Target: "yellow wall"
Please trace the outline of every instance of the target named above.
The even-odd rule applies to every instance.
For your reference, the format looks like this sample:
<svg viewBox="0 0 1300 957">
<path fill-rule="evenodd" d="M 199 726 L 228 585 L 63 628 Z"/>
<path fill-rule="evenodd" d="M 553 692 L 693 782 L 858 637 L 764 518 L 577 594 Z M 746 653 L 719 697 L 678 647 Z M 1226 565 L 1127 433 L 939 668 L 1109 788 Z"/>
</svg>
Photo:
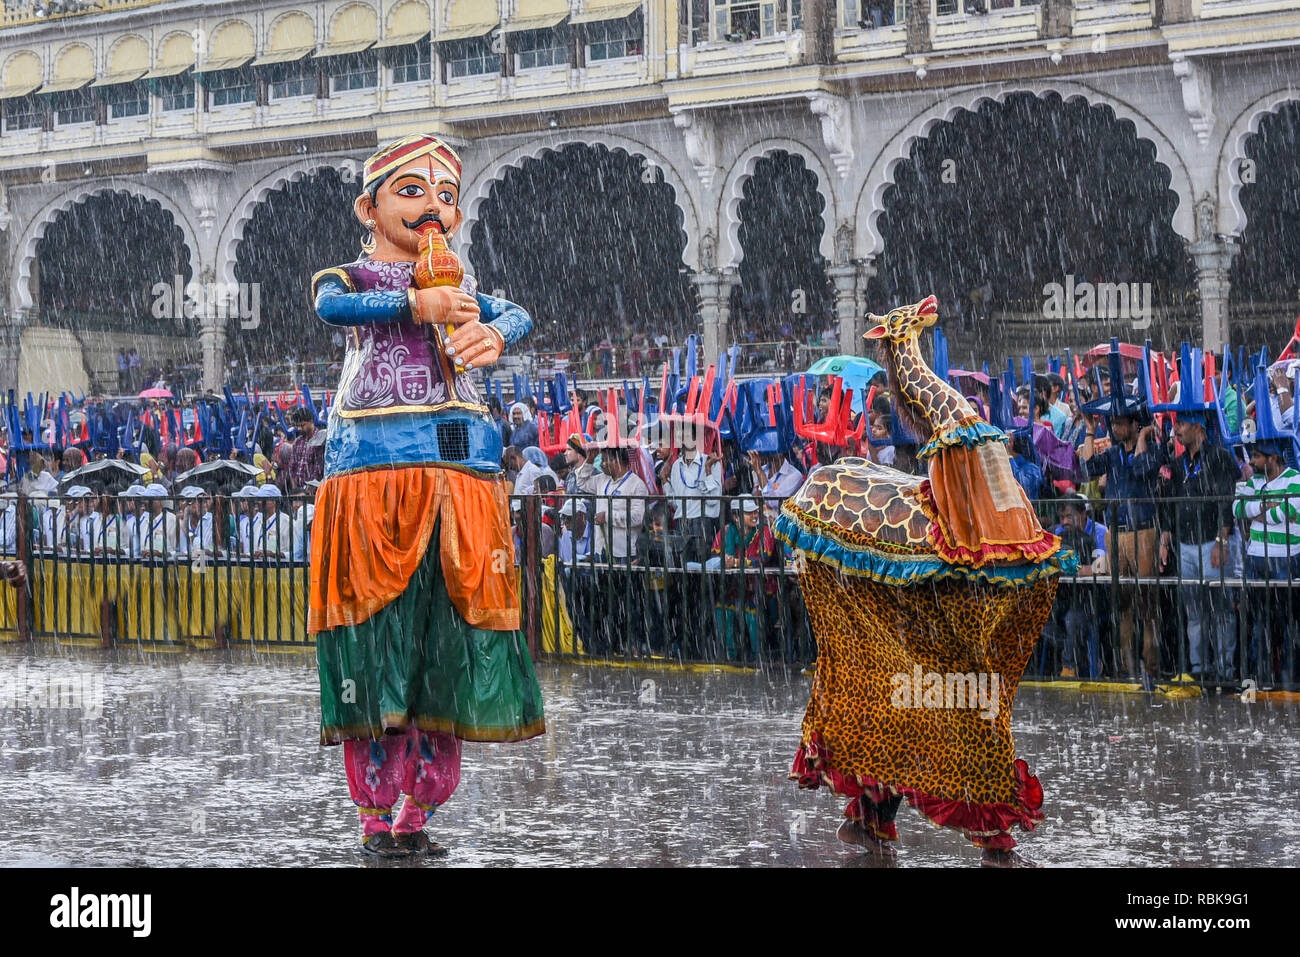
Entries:
<svg viewBox="0 0 1300 957">
<path fill-rule="evenodd" d="M 24 330 L 20 341 L 18 377 L 18 394 L 22 395 L 29 391 L 35 395 L 43 391 L 57 392 L 70 389 L 77 394 L 88 391 L 89 383 L 82 357 L 82 346 L 70 330 L 43 328 L 29 328 Z"/>
</svg>

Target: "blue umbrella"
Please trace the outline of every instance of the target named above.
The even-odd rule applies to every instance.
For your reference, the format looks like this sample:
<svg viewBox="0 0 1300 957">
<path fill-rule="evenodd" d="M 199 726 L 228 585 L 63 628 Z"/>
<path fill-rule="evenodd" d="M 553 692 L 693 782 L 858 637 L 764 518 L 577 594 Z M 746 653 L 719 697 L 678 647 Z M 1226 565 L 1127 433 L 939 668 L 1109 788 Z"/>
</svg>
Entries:
<svg viewBox="0 0 1300 957">
<path fill-rule="evenodd" d="M 841 355 L 821 358 L 808 368 L 807 374 L 823 376 L 838 375 L 844 380 L 844 388 L 853 390 L 852 406 L 853 412 L 862 412 L 865 399 L 868 389 L 867 384 L 884 369 L 868 357 Z"/>
</svg>

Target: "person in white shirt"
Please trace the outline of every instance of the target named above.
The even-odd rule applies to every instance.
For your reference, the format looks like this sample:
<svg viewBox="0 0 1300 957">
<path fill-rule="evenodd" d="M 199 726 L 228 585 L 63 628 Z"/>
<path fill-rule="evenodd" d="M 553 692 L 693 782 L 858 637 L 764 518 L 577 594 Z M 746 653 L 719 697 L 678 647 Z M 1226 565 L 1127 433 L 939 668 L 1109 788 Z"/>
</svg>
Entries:
<svg viewBox="0 0 1300 957">
<path fill-rule="evenodd" d="M 630 469 L 628 448 L 615 446 L 600 449 L 601 469 L 597 470 L 590 461 L 578 469 L 579 485 L 583 491 L 596 496 L 596 502 L 593 523 L 601 528 L 605 557 L 611 561 L 626 563 L 636 556 L 636 537 L 643 523 L 645 502 L 648 491 L 644 481 Z"/>
<path fill-rule="evenodd" d="M 20 490 L 29 495 L 37 491 L 51 496 L 57 492 L 58 481 L 48 470 L 43 456 L 36 452 L 32 452 L 29 456 L 29 470 L 20 481 Z"/>
<path fill-rule="evenodd" d="M 761 455 L 757 452 L 751 452 L 749 461 L 755 477 L 754 484 L 759 496 L 763 499 L 770 520 L 774 520 L 782 502 L 796 493 L 804 482 L 804 475 L 787 460 L 784 455 L 777 453 Z"/>
<path fill-rule="evenodd" d="M 531 446 L 519 452 L 519 464 L 514 487 L 514 494 L 519 495 L 533 494 L 536 488 L 536 480 L 543 475 L 550 475 L 559 486 L 559 479 L 550 469 L 544 453 L 537 446 Z"/>
<path fill-rule="evenodd" d="M 260 524 L 260 515 L 254 515 L 259 486 L 253 484 L 248 484 L 233 493 L 231 502 L 235 515 L 236 540 L 231 543 L 232 550 L 237 550 L 240 557 L 246 559 L 251 557 L 254 519 Z"/>
<path fill-rule="evenodd" d="M 0 554 L 7 555 L 17 555 L 17 492 L 7 491 L 0 494 L 0 503 L 3 503 L 3 509 L 0 509 Z"/>
<path fill-rule="evenodd" d="M 116 549 L 120 519 L 116 512 L 116 496 L 106 492 L 98 495 L 89 518 L 89 551 L 98 559 L 103 559 L 113 555 Z"/>
<path fill-rule="evenodd" d="M 86 486 L 74 485 L 65 492 L 65 502 L 53 515 L 53 529 L 52 540 L 46 543 L 53 546 L 57 554 L 64 556 L 87 555 L 91 553 L 93 524 L 91 513 L 94 502 L 93 492 Z"/>
<path fill-rule="evenodd" d="M 105 548 L 119 555 L 129 559 L 139 558 L 138 515 L 138 498 L 143 490 L 143 486 L 133 485 L 118 493 L 117 514 L 115 523 L 107 529 L 105 535 Z"/>
<path fill-rule="evenodd" d="M 664 493 L 672 503 L 675 518 L 686 535 L 701 538 L 706 545 L 712 541 L 720 515 L 722 487 L 723 479 L 721 452 L 705 456 L 699 450 L 694 435 L 684 434 L 680 440 L 681 454 L 670 453 L 662 470 Z"/>
<path fill-rule="evenodd" d="M 314 518 L 314 502 L 307 502 L 299 505 L 295 512 L 293 523 L 293 541 L 292 558 L 295 563 L 308 561 L 310 556 L 310 545 L 311 525 Z"/>
<path fill-rule="evenodd" d="M 174 512 L 169 509 L 168 490 L 159 483 L 150 483 L 139 496 L 147 500 L 147 507 L 140 516 L 138 522 L 139 556 L 143 559 L 164 559 L 176 557 L 179 545 L 180 524 Z"/>
<path fill-rule="evenodd" d="M 211 513 L 211 499 L 206 490 L 198 486 L 186 486 L 180 490 L 180 496 L 184 503 L 180 518 L 181 527 L 178 549 L 180 557 L 194 560 L 212 555 L 214 551 L 213 517 Z"/>
<path fill-rule="evenodd" d="M 261 486 L 257 493 L 261 510 L 255 517 L 252 526 L 252 556 L 255 560 L 290 561 L 292 542 L 289 517 L 279 509 L 281 494 L 277 485 L 268 483 Z"/>
</svg>

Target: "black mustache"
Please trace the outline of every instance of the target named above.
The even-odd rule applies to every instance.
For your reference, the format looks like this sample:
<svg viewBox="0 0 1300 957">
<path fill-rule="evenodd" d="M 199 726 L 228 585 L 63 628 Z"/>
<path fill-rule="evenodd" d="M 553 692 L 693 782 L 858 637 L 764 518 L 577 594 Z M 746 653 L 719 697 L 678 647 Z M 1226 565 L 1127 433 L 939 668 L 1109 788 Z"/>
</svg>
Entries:
<svg viewBox="0 0 1300 957">
<path fill-rule="evenodd" d="M 421 216 L 411 223 L 403 219 L 403 223 L 408 229 L 415 230 L 427 223 L 435 223 L 444 234 L 446 233 L 446 227 L 442 222 L 439 217 L 431 213 L 426 213 Z"/>
</svg>

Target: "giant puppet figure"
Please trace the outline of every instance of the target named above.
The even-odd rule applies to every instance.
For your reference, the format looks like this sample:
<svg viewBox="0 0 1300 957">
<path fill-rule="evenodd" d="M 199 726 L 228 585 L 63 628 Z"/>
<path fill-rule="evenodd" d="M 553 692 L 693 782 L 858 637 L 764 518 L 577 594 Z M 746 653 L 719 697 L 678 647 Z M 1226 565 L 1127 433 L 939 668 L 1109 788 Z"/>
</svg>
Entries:
<svg viewBox="0 0 1300 957">
<path fill-rule="evenodd" d="M 801 557 L 801 583 L 818 647 L 815 678 L 791 777 L 806 789 L 825 785 L 850 800 L 838 837 L 884 857 L 893 856 L 894 816 L 903 797 L 937 825 L 955 827 L 984 851 L 984 864 L 1022 865 L 1011 829 L 1032 829 L 1041 818 L 1041 786 L 1015 754 L 1009 724 L 1018 682 L 1053 604 L 1059 572 L 1075 565 L 1074 555 L 1042 528 L 1010 469 L 1004 433 L 981 419 L 961 394 L 935 375 L 920 355 L 917 333 L 937 319 L 936 300 L 931 297 L 878 318 L 866 337 L 879 340 L 894 399 L 894 414 L 924 443 L 917 456 L 928 468 L 928 478 L 908 475 L 856 457 L 814 470 L 798 493 L 784 504 L 776 531 Z"/>
<path fill-rule="evenodd" d="M 324 322 L 347 328 L 347 353 L 329 423 L 324 479 L 317 493 L 312 541 L 309 628 L 317 643 L 322 712 L 321 743 L 342 744 L 349 788 L 362 820 L 362 849 L 383 856 L 446 853 L 422 833 L 426 822 L 460 782 L 461 741 L 520 741 L 545 732 L 541 696 L 527 648 L 518 629 L 520 612 L 502 471 L 500 433 L 478 395 L 469 371 L 490 365 L 529 331 L 532 320 L 520 306 L 475 292 L 445 240 L 464 223 L 459 203 L 461 159 L 434 136 L 414 135 L 386 146 L 368 160 L 354 213 L 371 234 L 358 261 L 320 271 L 311 280 L 315 309 Z"/>
</svg>

